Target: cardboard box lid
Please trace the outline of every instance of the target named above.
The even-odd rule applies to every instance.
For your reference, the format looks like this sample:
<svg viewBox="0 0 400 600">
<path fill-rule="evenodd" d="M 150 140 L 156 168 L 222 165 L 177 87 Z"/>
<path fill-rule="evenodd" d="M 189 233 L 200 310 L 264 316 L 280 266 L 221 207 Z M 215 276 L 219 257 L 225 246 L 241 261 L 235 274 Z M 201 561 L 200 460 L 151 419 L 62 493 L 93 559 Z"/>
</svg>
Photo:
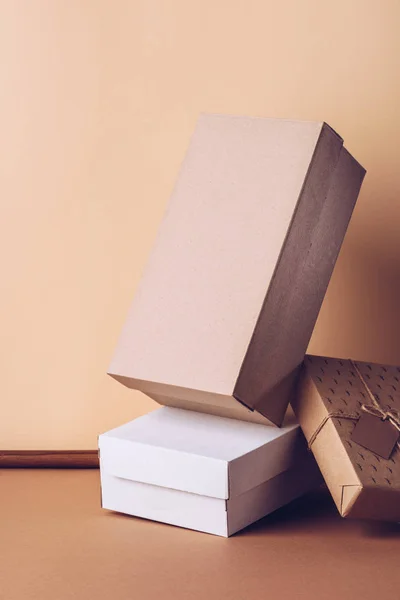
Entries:
<svg viewBox="0 0 400 600">
<path fill-rule="evenodd" d="M 109 369 L 110 374 L 125 385 L 142 391 L 161 403 L 240 418 L 251 418 L 243 408 L 258 411 L 272 423 L 281 424 L 292 391 L 295 374 L 304 356 L 365 171 L 343 147 L 343 140 L 326 124 L 319 122 L 204 115 L 199 120 L 168 207 Z"/>
<path fill-rule="evenodd" d="M 133 421 L 99 436 L 99 449 L 102 469 L 115 476 L 136 481 L 223 499 L 234 497 L 266 481 L 291 467 L 306 451 L 305 440 L 293 416 L 288 415 L 287 424 L 281 429 L 169 407 L 163 407 Z"/>
</svg>

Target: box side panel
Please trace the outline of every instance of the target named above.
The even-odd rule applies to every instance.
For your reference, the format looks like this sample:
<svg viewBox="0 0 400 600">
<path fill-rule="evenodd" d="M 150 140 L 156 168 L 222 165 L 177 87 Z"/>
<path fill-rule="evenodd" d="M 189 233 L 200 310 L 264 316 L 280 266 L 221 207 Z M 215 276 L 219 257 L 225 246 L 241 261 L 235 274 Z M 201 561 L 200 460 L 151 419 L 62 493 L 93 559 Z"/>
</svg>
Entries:
<svg viewBox="0 0 400 600">
<path fill-rule="evenodd" d="M 232 499 L 227 501 L 228 515 L 228 534 L 231 535 L 304 494 L 317 487 L 322 481 L 320 473 L 312 457 L 308 457 L 293 468 L 280 474 L 272 479 Z"/>
<path fill-rule="evenodd" d="M 358 496 L 353 504 L 349 509 L 344 516 L 359 519 L 367 519 L 385 521 L 400 522 L 400 486 L 392 489 L 373 485 L 362 487 Z"/>
<path fill-rule="evenodd" d="M 322 127 L 321 123 L 214 116 L 203 116 L 199 121 L 169 205 L 110 367 L 111 374 L 231 396 L 291 221 L 314 151 Z"/>
<path fill-rule="evenodd" d="M 312 443 L 311 449 L 325 481 L 339 511 L 341 513 L 343 498 L 343 486 L 361 486 L 361 481 L 345 448 L 333 421 L 329 419 L 325 423 Z M 310 440 L 329 414 L 315 385 L 308 373 L 305 365 L 296 396 L 292 403 L 294 411 L 307 440 Z"/>
<path fill-rule="evenodd" d="M 328 127 L 324 127 L 299 202 L 290 230 L 235 388 L 234 394 L 247 405 L 254 408 L 279 425 L 285 408 L 289 401 L 292 390 L 289 384 L 296 378 L 298 366 L 303 359 L 358 195 L 365 171 L 342 146 L 341 140 Z M 281 382 L 286 382 L 281 395 L 276 393 Z"/>
<path fill-rule="evenodd" d="M 269 426 L 273 425 L 271 421 L 262 415 L 249 409 L 232 397 L 233 406 L 222 406 L 218 404 L 206 403 L 189 401 L 183 398 L 149 394 L 149 396 L 161 405 L 174 407 L 226 418 L 234 419 L 246 422 Z"/>
<path fill-rule="evenodd" d="M 212 497 L 224 499 L 228 497 L 228 467 L 225 461 L 155 446 L 137 443 L 104 435 L 100 435 L 99 440 L 100 458 L 103 471 L 115 476 L 136 481 Z"/>
<path fill-rule="evenodd" d="M 229 463 L 228 467 L 229 483 L 229 498 L 242 494 L 248 490 L 253 488 L 287 470 L 302 459 L 307 457 L 308 451 L 306 442 L 303 434 L 299 427 L 288 431 L 284 435 L 257 449 L 244 455 Z"/>
<path fill-rule="evenodd" d="M 160 404 L 166 406 L 191 410 L 197 412 L 203 412 L 219 416 L 267 425 L 273 424 L 267 418 L 260 414 L 255 412 L 241 404 L 232 396 L 228 396 L 206 392 L 164 384 L 139 380 L 131 378 L 116 375 L 112 375 L 112 377 L 130 389 L 135 389 L 141 391 Z"/>
<path fill-rule="evenodd" d="M 225 500 L 206 497 L 198 495 L 123 479 L 113 476 L 101 470 L 102 498 L 102 508 L 160 522 L 217 535 L 227 537 L 227 517 Z"/>
<path fill-rule="evenodd" d="M 302 366 L 297 388 L 296 392 L 291 401 L 291 406 L 300 425 L 307 441 L 309 441 L 319 426 L 328 415 L 329 411 L 325 405 L 318 391 L 310 374 L 305 360 Z"/>
</svg>

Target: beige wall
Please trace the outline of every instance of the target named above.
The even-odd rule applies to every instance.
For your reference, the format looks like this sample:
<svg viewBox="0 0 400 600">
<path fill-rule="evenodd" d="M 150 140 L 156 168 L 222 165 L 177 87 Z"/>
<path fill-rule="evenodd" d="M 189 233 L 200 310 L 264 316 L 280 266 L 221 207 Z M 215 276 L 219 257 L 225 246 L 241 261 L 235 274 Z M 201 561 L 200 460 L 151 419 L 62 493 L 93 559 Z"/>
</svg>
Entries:
<svg viewBox="0 0 400 600">
<path fill-rule="evenodd" d="M 1 312 L 0 449 L 95 448 L 97 434 L 149 410 L 155 405 L 143 396 L 127 391 L 104 374 L 166 203 L 199 111 L 326 120 L 344 136 L 349 148 L 369 171 L 311 343 L 311 352 L 400 363 L 400 164 L 399 160 L 400 52 L 400 4 L 395 0 L 371 1 L 271 0 L 129 0 L 0 0 L 0 78 L 1 268 Z"/>
</svg>

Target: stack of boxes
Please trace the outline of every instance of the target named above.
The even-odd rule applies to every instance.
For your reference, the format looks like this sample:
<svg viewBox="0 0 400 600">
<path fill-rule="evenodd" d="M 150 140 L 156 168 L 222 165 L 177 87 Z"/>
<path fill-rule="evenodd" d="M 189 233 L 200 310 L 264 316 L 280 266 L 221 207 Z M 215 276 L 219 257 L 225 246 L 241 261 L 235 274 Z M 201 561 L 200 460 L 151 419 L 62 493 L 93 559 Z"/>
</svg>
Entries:
<svg viewBox="0 0 400 600">
<path fill-rule="evenodd" d="M 206 115 L 199 120 L 157 238 L 109 369 L 110 375 L 127 387 L 142 391 L 164 407 L 100 436 L 99 443 L 103 506 L 108 509 L 225 536 L 230 535 L 319 484 L 320 473 L 299 426 L 288 407 L 291 400 L 301 416 L 298 398 L 309 398 L 298 391 L 299 374 L 306 349 L 358 195 L 365 171 L 343 146 L 343 140 L 325 123 Z M 303 388 L 309 380 L 301 376 Z"/>
<path fill-rule="evenodd" d="M 164 407 L 100 436 L 100 446 L 103 507 L 125 513 L 223 536 L 232 534 L 314 487 L 321 480 L 313 458 L 307 452 L 301 431 L 292 418 L 283 428 L 262 425 L 171 407 Z"/>
</svg>

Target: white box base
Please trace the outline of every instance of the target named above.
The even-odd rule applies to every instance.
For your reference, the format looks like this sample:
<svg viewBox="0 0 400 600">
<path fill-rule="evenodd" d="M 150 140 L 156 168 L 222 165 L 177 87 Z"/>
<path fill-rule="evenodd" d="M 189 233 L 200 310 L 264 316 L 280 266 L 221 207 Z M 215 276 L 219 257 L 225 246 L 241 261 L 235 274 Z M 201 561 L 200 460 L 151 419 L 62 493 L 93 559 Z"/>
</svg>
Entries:
<svg viewBox="0 0 400 600">
<path fill-rule="evenodd" d="M 135 516 L 220 536 L 228 537 L 281 507 L 314 488 L 321 482 L 320 473 L 310 456 L 310 460 L 303 461 L 297 466 L 240 495 L 227 500 L 200 495 L 120 478 L 104 472 L 101 473 L 102 493 L 102 504 L 103 508 Z"/>
</svg>

